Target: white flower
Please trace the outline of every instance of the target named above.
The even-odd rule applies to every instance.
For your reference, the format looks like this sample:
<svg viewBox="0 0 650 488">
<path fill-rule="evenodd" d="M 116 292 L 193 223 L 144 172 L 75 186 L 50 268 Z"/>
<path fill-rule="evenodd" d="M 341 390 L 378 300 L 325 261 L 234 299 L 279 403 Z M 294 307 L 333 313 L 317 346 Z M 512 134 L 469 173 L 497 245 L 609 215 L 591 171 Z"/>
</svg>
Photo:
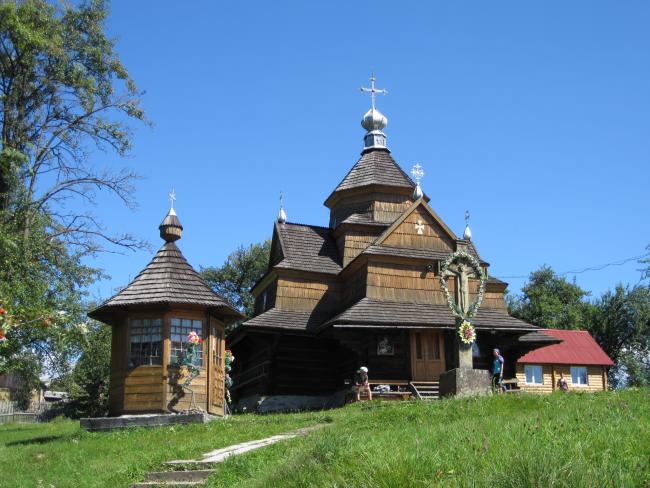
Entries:
<svg viewBox="0 0 650 488">
<path fill-rule="evenodd" d="M 89 331 L 88 325 L 85 323 L 80 323 L 75 326 L 79 332 L 83 334 L 87 334 Z"/>
</svg>

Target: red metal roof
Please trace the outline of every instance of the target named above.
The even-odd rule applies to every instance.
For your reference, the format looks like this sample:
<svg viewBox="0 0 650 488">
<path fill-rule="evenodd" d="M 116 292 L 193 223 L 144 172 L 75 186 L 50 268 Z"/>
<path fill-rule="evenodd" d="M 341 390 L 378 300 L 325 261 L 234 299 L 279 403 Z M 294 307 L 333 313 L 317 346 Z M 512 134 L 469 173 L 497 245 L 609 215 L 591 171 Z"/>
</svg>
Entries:
<svg viewBox="0 0 650 488">
<path fill-rule="evenodd" d="M 521 357 L 518 361 L 519 363 L 589 365 L 597 365 L 610 366 L 614 364 L 613 362 L 587 331 L 550 329 L 544 329 L 539 331 L 562 340 L 562 343 L 546 346 L 532 351 Z"/>
</svg>

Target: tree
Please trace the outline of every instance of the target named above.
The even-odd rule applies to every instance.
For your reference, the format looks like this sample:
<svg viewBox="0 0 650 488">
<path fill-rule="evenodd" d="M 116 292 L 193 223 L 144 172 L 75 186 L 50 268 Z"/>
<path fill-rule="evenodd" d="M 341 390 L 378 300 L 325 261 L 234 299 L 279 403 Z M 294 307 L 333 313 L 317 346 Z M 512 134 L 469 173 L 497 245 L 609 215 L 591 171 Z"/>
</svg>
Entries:
<svg viewBox="0 0 650 488">
<path fill-rule="evenodd" d="M 642 385 L 650 381 L 650 287 L 641 284 L 631 288 L 618 285 L 615 290 L 606 292 L 596 301 L 589 327 L 591 334 L 609 356 L 619 367 L 614 369 L 610 375 L 611 382 L 616 385 L 620 376 L 619 371 L 621 365 L 626 370 L 628 384 Z"/>
<path fill-rule="evenodd" d="M 649 243 L 646 247 L 646 251 L 647 251 L 646 257 L 640 260 L 640 263 L 645 265 L 645 268 L 644 268 L 640 270 L 642 274 L 641 279 L 642 280 L 650 280 L 650 245 Z"/>
<path fill-rule="evenodd" d="M 131 148 L 131 134 L 127 121 L 131 119 L 145 121 L 144 113 L 139 105 L 139 92 L 114 50 L 114 42 L 105 36 L 103 25 L 108 13 L 103 1 L 95 0 L 75 7 L 66 3 L 58 7 L 43 0 L 26 0 L 22 2 L 7 1 L 0 4 L 0 205 L 4 219 L 19 219 L 22 231 L 27 235 L 41 215 L 45 215 L 46 238 L 51 242 L 60 241 L 86 253 L 101 250 L 106 243 L 138 248 L 144 244 L 129 235 L 110 236 L 92 213 L 77 210 L 70 202 L 79 199 L 86 209 L 94 204 L 97 190 L 107 190 L 129 206 L 134 206 L 132 182 L 136 175 L 126 170 L 115 172 L 97 168 L 88 161 L 91 148 L 110 149 L 123 156 Z"/>
<path fill-rule="evenodd" d="M 80 344 L 82 352 L 74 368 L 72 377 L 73 383 L 71 388 L 72 404 L 74 409 L 73 417 L 87 416 L 94 417 L 107 415 L 108 411 L 108 399 L 110 379 L 110 364 L 111 328 L 98 322 L 92 321 L 88 327 L 88 331 L 84 333 Z"/>
<path fill-rule="evenodd" d="M 513 316 L 543 328 L 558 329 L 584 329 L 588 327 L 592 305 L 584 300 L 590 293 L 581 289 L 577 284 L 568 282 L 565 278 L 559 277 L 549 266 L 542 266 L 540 269 L 531 273 L 528 282 L 522 289 L 522 295 L 507 295 L 507 299 L 509 311 Z"/>
<path fill-rule="evenodd" d="M 19 371 L 27 385 L 34 385 L 42 373 L 52 376 L 63 374 L 80 354 L 80 342 L 75 339 L 76 331 L 85 318 L 84 287 L 101 276 L 100 271 L 80 264 L 83 257 L 114 245 L 130 248 L 145 245 L 130 235 L 110 235 L 92 212 L 77 209 L 93 207 L 97 191 L 106 190 L 129 206 L 134 206 L 132 183 L 135 175 L 128 171 L 111 171 L 97 167 L 90 159 L 92 149 L 112 150 L 123 156 L 131 147 L 130 120 L 146 121 L 138 102 L 140 94 L 114 50 L 114 42 L 103 33 L 107 10 L 103 1 L 95 0 L 75 6 L 63 3 L 54 5 L 42 0 L 0 1 L 0 309 L 7 311 L 0 316 L 0 373 L 9 370 Z"/>
<path fill-rule="evenodd" d="M 271 244 L 269 239 L 260 244 L 252 244 L 248 247 L 240 246 L 232 253 L 228 257 L 225 263 L 219 268 L 213 267 L 201 268 L 201 274 L 204 280 L 212 287 L 214 291 L 228 300 L 239 310 L 249 316 L 253 315 L 254 307 L 254 298 L 250 291 L 255 284 L 267 271 Z"/>
</svg>

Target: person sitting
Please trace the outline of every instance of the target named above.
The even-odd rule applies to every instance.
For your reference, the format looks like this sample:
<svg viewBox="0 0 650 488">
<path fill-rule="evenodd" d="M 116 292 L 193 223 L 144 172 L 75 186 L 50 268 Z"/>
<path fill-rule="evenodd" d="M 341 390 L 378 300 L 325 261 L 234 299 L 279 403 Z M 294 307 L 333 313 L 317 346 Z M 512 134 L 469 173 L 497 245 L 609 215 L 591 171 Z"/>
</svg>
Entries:
<svg viewBox="0 0 650 488">
<path fill-rule="evenodd" d="M 362 389 L 366 391 L 368 396 L 368 400 L 372 400 L 372 394 L 369 383 L 368 372 L 368 367 L 363 366 L 355 373 L 354 382 L 356 390 L 356 401 L 360 401 L 360 394 Z"/>
<path fill-rule="evenodd" d="M 563 374 L 564 373 L 560 373 L 560 377 L 558 380 L 557 385 L 560 390 L 564 392 L 567 392 L 569 388 L 568 387 L 568 383 L 566 379 Z"/>
</svg>

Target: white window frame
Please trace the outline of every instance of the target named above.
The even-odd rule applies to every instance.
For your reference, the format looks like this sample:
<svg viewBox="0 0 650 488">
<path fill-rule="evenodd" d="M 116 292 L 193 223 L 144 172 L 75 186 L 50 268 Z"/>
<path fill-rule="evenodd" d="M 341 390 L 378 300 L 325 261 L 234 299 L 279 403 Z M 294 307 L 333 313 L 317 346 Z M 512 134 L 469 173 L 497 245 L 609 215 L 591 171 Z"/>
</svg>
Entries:
<svg viewBox="0 0 650 488">
<path fill-rule="evenodd" d="M 571 366 L 570 369 L 572 384 L 572 386 L 581 387 L 585 387 L 589 386 L 589 381 L 588 368 L 585 366 Z M 586 383 L 581 383 L 574 380 L 576 377 L 579 378 L 582 376 L 577 372 L 579 370 L 584 370 L 584 375 L 586 379 Z M 576 375 L 573 374 L 576 370 Z"/>
<path fill-rule="evenodd" d="M 525 383 L 531 385 L 544 385 L 544 380 L 543 365 L 525 364 L 524 367 L 524 371 Z M 535 381 L 537 376 L 533 373 L 538 370 L 540 374 L 539 379 L 541 381 Z M 528 371 L 531 371 L 531 377 L 533 381 L 528 382 Z"/>
</svg>

